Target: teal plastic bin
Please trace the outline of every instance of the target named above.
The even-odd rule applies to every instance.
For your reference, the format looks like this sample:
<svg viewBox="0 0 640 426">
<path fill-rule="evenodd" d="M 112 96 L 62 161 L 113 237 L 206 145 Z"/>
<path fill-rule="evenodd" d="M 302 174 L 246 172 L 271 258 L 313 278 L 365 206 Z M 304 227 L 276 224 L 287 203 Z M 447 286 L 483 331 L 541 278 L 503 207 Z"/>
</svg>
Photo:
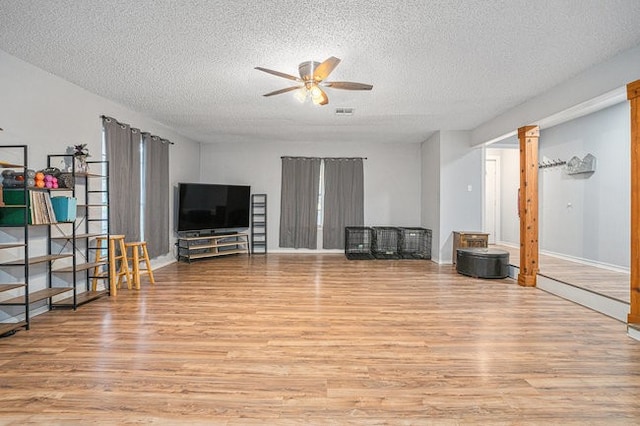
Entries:
<svg viewBox="0 0 640 426">
<path fill-rule="evenodd" d="M 72 197 L 56 196 L 58 197 L 52 197 L 51 200 L 52 205 L 57 222 L 71 222 L 76 219 L 77 209 L 77 199 Z"/>
</svg>

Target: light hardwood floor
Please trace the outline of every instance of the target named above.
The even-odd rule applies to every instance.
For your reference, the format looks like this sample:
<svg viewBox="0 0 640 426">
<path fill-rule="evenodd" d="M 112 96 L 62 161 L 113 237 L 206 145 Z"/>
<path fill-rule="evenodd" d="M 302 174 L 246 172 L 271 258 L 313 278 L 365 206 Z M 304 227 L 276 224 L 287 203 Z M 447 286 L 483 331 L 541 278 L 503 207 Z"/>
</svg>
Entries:
<svg viewBox="0 0 640 426">
<path fill-rule="evenodd" d="M 540 274 L 556 280 L 576 286 L 629 304 L 630 302 L 630 274 L 626 273 L 580 263 L 556 257 L 541 254 L 539 258 L 540 270 Z M 519 266 L 519 248 L 504 246 L 495 246 L 496 248 L 507 250 L 510 254 L 510 265 Z"/>
<path fill-rule="evenodd" d="M 122 289 L 115 298 L 104 298 L 73 311 L 54 311 L 35 317 L 31 329 L 0 340 L 0 424 L 340 424 L 639 424 L 640 416 L 640 343 L 627 337 L 620 322 L 534 288 L 519 287 L 513 280 L 478 280 L 456 274 L 452 266 L 417 260 L 348 261 L 341 255 L 271 255 L 263 256 L 237 256 L 170 265 L 155 271 L 156 286 L 144 282 L 140 291 Z"/>
</svg>

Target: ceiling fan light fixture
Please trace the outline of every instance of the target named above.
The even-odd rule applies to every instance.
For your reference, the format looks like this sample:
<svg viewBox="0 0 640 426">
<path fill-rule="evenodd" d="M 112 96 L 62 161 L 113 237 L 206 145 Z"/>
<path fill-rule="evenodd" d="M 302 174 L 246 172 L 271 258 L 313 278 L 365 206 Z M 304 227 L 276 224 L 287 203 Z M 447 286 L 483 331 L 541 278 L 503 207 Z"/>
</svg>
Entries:
<svg viewBox="0 0 640 426">
<path fill-rule="evenodd" d="M 318 88 L 317 87 L 316 95 L 311 97 L 315 105 L 320 105 L 320 106 L 328 104 L 328 98 L 326 94 L 322 89 Z"/>
<path fill-rule="evenodd" d="M 309 91 L 313 99 L 314 98 L 321 98 L 322 96 L 322 90 L 316 85 L 312 85 Z"/>
<path fill-rule="evenodd" d="M 295 90 L 294 95 L 294 96 L 300 103 L 304 103 L 306 101 L 307 97 L 307 89 L 303 87 L 299 88 L 301 89 Z"/>
<path fill-rule="evenodd" d="M 370 90 L 374 87 L 369 84 L 358 83 L 354 82 L 330 82 L 325 80 L 338 64 L 341 60 L 335 57 L 331 57 L 320 63 L 313 61 L 307 61 L 299 64 L 298 68 L 300 77 L 261 67 L 255 67 L 257 70 L 283 78 L 290 80 L 296 81 L 299 85 L 278 90 L 262 95 L 267 97 L 293 91 L 297 92 L 293 94 L 300 102 L 304 102 L 310 96 L 314 104 L 319 105 L 327 105 L 329 102 L 328 96 L 320 86 L 325 87 L 344 90 Z"/>
<path fill-rule="evenodd" d="M 321 64 L 314 61 L 306 61 L 299 64 L 298 68 L 299 74 L 301 79 L 305 81 L 312 81 L 315 69 Z"/>
</svg>

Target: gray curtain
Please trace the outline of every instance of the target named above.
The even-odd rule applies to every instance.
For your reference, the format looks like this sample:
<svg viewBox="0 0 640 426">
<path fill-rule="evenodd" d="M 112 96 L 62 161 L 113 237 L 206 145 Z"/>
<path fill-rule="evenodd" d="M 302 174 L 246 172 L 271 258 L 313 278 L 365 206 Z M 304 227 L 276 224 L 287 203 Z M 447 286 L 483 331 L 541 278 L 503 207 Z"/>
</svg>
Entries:
<svg viewBox="0 0 640 426">
<path fill-rule="evenodd" d="M 169 253 L 169 148 L 170 142 L 143 132 L 142 137 L 144 147 L 145 159 L 144 181 L 145 207 L 143 214 L 144 228 L 144 236 L 147 244 L 148 254 L 152 258 Z"/>
<path fill-rule="evenodd" d="M 120 123 L 110 117 L 103 117 L 103 125 L 105 137 L 107 159 L 109 163 L 109 187 L 110 203 L 109 208 L 110 234 L 124 234 L 127 241 L 140 241 L 140 147 L 141 135 L 139 130 L 131 128 L 128 124 Z"/>
<path fill-rule="evenodd" d="M 325 184 L 323 234 L 323 249 L 344 249 L 345 226 L 364 226 L 364 205 L 363 162 L 362 158 L 326 158 L 324 162 L 324 180 Z"/>
<path fill-rule="evenodd" d="M 320 168 L 321 158 L 283 157 L 282 164 L 281 205 L 280 228 L 280 247 L 316 249 L 317 241 L 317 212 Z"/>
</svg>

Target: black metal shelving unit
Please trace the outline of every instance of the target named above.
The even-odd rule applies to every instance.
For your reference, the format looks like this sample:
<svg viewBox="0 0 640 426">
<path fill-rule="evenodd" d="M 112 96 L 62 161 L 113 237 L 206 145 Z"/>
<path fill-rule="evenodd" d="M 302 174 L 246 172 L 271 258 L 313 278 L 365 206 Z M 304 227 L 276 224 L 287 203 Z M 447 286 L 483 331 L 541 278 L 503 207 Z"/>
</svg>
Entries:
<svg viewBox="0 0 640 426">
<path fill-rule="evenodd" d="M 252 194 L 251 213 L 251 254 L 267 254 L 267 194 Z"/>
<path fill-rule="evenodd" d="M 30 317 L 29 306 L 31 302 L 29 291 L 29 220 L 28 191 L 26 178 L 27 174 L 27 145 L 1 145 L 3 160 L 6 156 L 19 158 L 20 164 L 0 160 L 0 169 L 17 171 L 25 177 L 25 181 L 21 188 L 15 188 L 22 193 L 24 204 L 18 205 L 4 205 L 2 213 L 3 217 L 0 226 L 2 230 L 2 236 L 0 244 L 1 255 L 0 268 L 10 276 L 21 275 L 22 282 L 6 282 L 0 283 L 0 292 L 9 294 L 8 298 L 4 297 L 0 305 L 7 308 L 6 315 L 18 319 L 10 322 L 0 322 L 0 337 L 12 334 L 17 330 L 23 327 L 28 330 L 30 326 Z M 10 307 L 22 308 L 22 312 L 12 311 Z M 15 268 L 22 268 L 22 273 L 16 273 Z M 12 220 L 4 217 L 4 215 L 11 216 Z"/>
<path fill-rule="evenodd" d="M 96 238 L 109 236 L 108 207 L 108 163 L 104 161 L 93 161 L 87 162 L 91 171 L 79 171 L 75 169 L 73 154 L 48 155 L 48 166 L 52 166 L 55 160 L 62 158 L 66 164 L 72 164 L 71 177 L 72 186 L 68 188 L 61 188 L 55 191 L 66 193 L 77 200 L 77 214 L 73 221 L 58 223 L 50 227 L 49 243 L 49 254 L 71 254 L 71 263 L 64 266 L 50 269 L 50 287 L 55 278 L 56 284 L 69 285 L 73 288 L 73 294 L 69 297 L 55 301 L 52 305 L 53 309 L 68 308 L 73 309 L 99 298 L 109 293 L 109 259 L 95 262 Z M 97 287 L 98 280 L 103 282 L 102 288 Z M 95 271 L 102 269 L 106 272 L 96 274 Z"/>
</svg>

